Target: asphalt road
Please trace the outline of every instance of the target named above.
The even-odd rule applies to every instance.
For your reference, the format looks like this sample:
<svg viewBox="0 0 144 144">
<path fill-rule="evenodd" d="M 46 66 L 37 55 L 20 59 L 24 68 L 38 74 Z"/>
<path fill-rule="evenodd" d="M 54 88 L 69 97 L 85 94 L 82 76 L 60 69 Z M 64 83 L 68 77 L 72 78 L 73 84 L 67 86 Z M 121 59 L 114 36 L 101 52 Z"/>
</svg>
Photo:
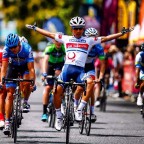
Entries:
<svg viewBox="0 0 144 144">
<path fill-rule="evenodd" d="M 76 122 L 72 128 L 71 127 L 70 139 L 70 143 L 74 144 L 144 144 L 144 122 L 140 114 L 139 109 L 136 105 L 137 104 L 133 103 L 127 102 L 122 99 L 116 99 L 109 97 L 108 100 L 107 111 L 105 112 L 100 112 L 98 108 L 94 109 L 97 116 L 97 120 L 93 125 L 92 123 L 92 128 L 90 136 L 86 136 L 85 133 L 82 135 L 79 134 L 79 130 Z M 24 118 L 22 122 L 22 124 L 18 130 L 18 134 L 17 141 L 18 144 L 29 144 L 33 143 L 38 144 L 64 144 L 65 142 L 65 133 L 63 130 L 60 132 L 57 131 L 53 128 L 49 128 L 47 123 L 42 122 L 40 119 L 41 119 L 42 111 L 42 98 L 43 86 L 39 86 L 41 87 L 38 87 L 37 91 L 33 93 L 32 94 L 29 101 L 31 105 L 31 112 L 26 114 L 24 114 Z M 13 143 L 13 139 L 10 137 L 5 136 L 1 130 L 0 132 L 0 144 L 9 144 Z"/>
</svg>

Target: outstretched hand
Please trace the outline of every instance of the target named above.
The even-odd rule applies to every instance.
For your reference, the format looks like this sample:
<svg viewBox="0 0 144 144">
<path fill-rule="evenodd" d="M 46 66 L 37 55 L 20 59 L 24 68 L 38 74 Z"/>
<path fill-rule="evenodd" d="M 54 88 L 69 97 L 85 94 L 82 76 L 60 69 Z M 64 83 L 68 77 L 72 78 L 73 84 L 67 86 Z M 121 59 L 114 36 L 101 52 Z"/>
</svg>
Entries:
<svg viewBox="0 0 144 144">
<path fill-rule="evenodd" d="M 36 29 L 36 23 L 35 21 L 34 25 L 32 25 L 26 24 L 25 26 L 29 29 L 37 30 Z"/>
<path fill-rule="evenodd" d="M 122 30 L 121 31 L 121 32 L 123 35 L 134 30 L 134 27 L 127 28 L 127 30 L 124 26 Z"/>
</svg>

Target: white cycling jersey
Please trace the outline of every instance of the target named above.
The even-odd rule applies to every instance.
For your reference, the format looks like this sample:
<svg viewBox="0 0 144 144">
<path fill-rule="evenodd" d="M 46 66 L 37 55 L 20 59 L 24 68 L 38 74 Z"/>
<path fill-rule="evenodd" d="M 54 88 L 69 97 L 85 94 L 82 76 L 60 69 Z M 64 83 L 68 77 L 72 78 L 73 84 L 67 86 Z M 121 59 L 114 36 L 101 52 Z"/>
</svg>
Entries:
<svg viewBox="0 0 144 144">
<path fill-rule="evenodd" d="M 97 44 L 101 43 L 101 37 L 83 37 L 82 35 L 82 37 L 78 39 L 73 36 L 62 35 L 62 34 L 57 33 L 55 36 L 55 40 L 60 42 L 63 43 L 66 51 L 66 57 L 65 64 L 76 65 L 76 66 L 85 67 L 86 60 L 89 52 L 94 45 Z"/>
</svg>

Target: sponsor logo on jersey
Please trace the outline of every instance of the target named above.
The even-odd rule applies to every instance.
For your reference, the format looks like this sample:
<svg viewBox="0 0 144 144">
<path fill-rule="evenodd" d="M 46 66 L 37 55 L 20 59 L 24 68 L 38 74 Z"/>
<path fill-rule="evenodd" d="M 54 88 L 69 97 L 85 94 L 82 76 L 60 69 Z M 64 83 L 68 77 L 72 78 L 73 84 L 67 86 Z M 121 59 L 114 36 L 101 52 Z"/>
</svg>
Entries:
<svg viewBox="0 0 144 144">
<path fill-rule="evenodd" d="M 33 58 L 33 55 L 32 50 L 29 54 L 29 58 Z"/>
<path fill-rule="evenodd" d="M 21 62 L 26 61 L 26 58 L 12 58 L 13 61 L 17 62 Z"/>
<path fill-rule="evenodd" d="M 62 34 L 59 34 L 58 37 L 60 39 L 62 39 Z"/>
<path fill-rule="evenodd" d="M 86 40 L 82 39 L 78 40 L 80 39 L 70 39 L 69 41 L 73 42 L 77 42 L 86 43 Z"/>
<path fill-rule="evenodd" d="M 77 55 L 73 52 L 69 52 L 68 55 L 68 59 L 74 59 L 76 56 Z"/>
<path fill-rule="evenodd" d="M 66 46 L 66 48 L 78 48 L 88 50 L 88 46 L 90 46 L 88 44 L 84 44 L 74 43 L 67 43 Z"/>
</svg>

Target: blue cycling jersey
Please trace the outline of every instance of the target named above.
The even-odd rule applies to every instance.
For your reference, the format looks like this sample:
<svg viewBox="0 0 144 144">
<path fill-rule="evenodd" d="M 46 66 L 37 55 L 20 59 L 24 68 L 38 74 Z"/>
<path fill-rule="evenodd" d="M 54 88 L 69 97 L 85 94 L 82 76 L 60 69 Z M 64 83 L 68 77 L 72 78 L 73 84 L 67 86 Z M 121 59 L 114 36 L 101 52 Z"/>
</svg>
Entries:
<svg viewBox="0 0 144 144">
<path fill-rule="evenodd" d="M 93 47 L 89 53 L 88 56 L 86 63 L 90 63 L 94 61 L 97 55 L 100 59 L 104 59 L 105 57 L 105 55 L 103 47 L 102 48 L 101 44 L 97 44 L 94 46 Z"/>
<path fill-rule="evenodd" d="M 141 72 L 142 70 L 144 74 L 144 52 L 142 51 L 140 52 L 136 55 L 135 62 L 135 67 L 140 68 Z"/>
<path fill-rule="evenodd" d="M 9 49 L 6 45 L 3 50 L 3 55 L 2 59 L 5 60 L 9 60 L 9 63 L 14 64 L 12 65 L 18 66 L 23 65 L 29 62 L 34 62 L 34 60 L 31 46 L 27 43 L 23 42 L 21 44 L 21 48 L 19 52 L 20 53 L 15 54 L 11 52 L 13 51 L 9 50 Z"/>
</svg>

